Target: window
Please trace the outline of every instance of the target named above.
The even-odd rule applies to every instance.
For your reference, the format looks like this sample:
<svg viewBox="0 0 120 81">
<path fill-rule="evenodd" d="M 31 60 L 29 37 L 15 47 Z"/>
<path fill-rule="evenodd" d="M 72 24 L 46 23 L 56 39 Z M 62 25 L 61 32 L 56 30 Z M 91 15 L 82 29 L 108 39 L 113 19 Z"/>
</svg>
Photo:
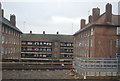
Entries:
<svg viewBox="0 0 120 81">
<path fill-rule="evenodd" d="M 46 48 L 43 48 L 43 51 L 46 51 Z"/>
<path fill-rule="evenodd" d="M 32 47 L 32 51 L 34 51 L 35 48 Z"/>
<path fill-rule="evenodd" d="M 22 42 L 22 45 L 25 45 L 26 43 L 27 42 Z"/>
<path fill-rule="evenodd" d="M 42 57 L 42 54 L 38 55 L 41 57 Z"/>
<path fill-rule="evenodd" d="M 71 42 L 69 45 L 70 46 L 72 46 Z"/>
<path fill-rule="evenodd" d="M 89 40 L 86 40 L 86 46 L 89 47 Z"/>
<path fill-rule="evenodd" d="M 120 47 L 120 39 L 116 39 L 116 47 Z"/>
<path fill-rule="evenodd" d="M 55 54 L 54 53 L 54 57 L 57 57 L 59 55 Z"/>
<path fill-rule="evenodd" d="M 117 72 L 112 72 L 112 76 L 116 76 L 117 74 Z"/>
<path fill-rule="evenodd" d="M 47 45 L 49 45 L 48 41 L 46 44 Z"/>
<path fill-rule="evenodd" d="M 106 72 L 107 77 L 108 76 L 111 76 L 111 72 Z"/>
<path fill-rule="evenodd" d="M 28 45 L 32 45 L 32 42 L 27 42 Z"/>
<path fill-rule="evenodd" d="M 2 45 L 4 42 L 4 36 L 2 36 Z"/>
<path fill-rule="evenodd" d="M 49 48 L 47 48 L 47 51 L 51 51 L 51 49 Z"/>
<path fill-rule="evenodd" d="M 93 45 L 92 40 L 90 40 L 90 47 L 94 46 Z"/>
<path fill-rule="evenodd" d="M 64 46 L 67 46 L 66 42 L 65 44 L 64 42 Z"/>
<path fill-rule="evenodd" d="M 40 51 L 42 51 L 42 48 L 39 48 Z"/>
<path fill-rule="evenodd" d="M 120 57 L 120 52 L 117 52 L 116 55 L 118 57 Z"/>
<path fill-rule="evenodd" d="M 26 51 L 26 47 L 22 47 L 22 51 Z M 14 51 L 14 50 L 13 49 L 13 51 Z"/>
<path fill-rule="evenodd" d="M 72 55 L 66 54 L 64 54 L 60 56 L 64 57 L 72 57 Z"/>
<path fill-rule="evenodd" d="M 61 52 L 64 52 L 64 49 L 61 49 Z"/>
<path fill-rule="evenodd" d="M 25 54 L 22 54 L 22 56 L 25 56 Z"/>
<path fill-rule="evenodd" d="M 66 49 L 67 52 L 69 52 L 69 49 Z"/>
<path fill-rule="evenodd" d="M 35 45 L 39 45 L 39 42 L 35 42 Z"/>
<path fill-rule="evenodd" d="M 1 53 L 3 56 L 4 52 L 4 47 L 1 47 Z"/>
<path fill-rule="evenodd" d="M 59 45 L 64 46 L 64 44 L 62 43 Z"/>
<path fill-rule="evenodd" d="M 66 45 L 69 46 L 69 44 Z"/>
<path fill-rule="evenodd" d="M 46 55 L 43 55 L 43 57 L 46 57 Z"/>
<path fill-rule="evenodd" d="M 10 34 L 10 28 L 8 31 L 8 34 Z"/>
<path fill-rule="evenodd" d="M 120 35 L 120 27 L 117 27 L 117 35 Z"/>
<path fill-rule="evenodd" d="M 45 42 L 42 44 L 46 45 L 48 43 Z"/>
<path fill-rule="evenodd" d="M 10 55 L 10 48 L 8 48 L 8 52 Z"/>
<path fill-rule="evenodd" d="M 48 43 L 48 45 L 52 45 L 52 43 Z"/>
<path fill-rule="evenodd" d="M 43 45 L 42 41 L 41 43 L 40 41 L 40 45 Z"/>
<path fill-rule="evenodd" d="M 36 48 L 33 50 L 38 51 L 39 51 L 39 48 Z"/>
<path fill-rule="evenodd" d="M 8 48 L 5 48 L 5 54 L 7 54 L 7 52 Z"/>
<path fill-rule="evenodd" d="M 46 55 L 47 57 L 51 57 L 53 55 L 51 53 L 47 53 Z"/>
<path fill-rule="evenodd" d="M 5 40 L 5 44 L 7 44 L 7 40 L 8 41 L 6 36 Z M 13 40 L 14 42 L 14 39 Z"/>
<path fill-rule="evenodd" d="M 95 76 L 95 72 L 87 72 L 87 76 Z"/>
<path fill-rule="evenodd" d="M 91 35 L 93 35 L 93 28 L 91 28 Z"/>
<path fill-rule="evenodd" d="M 31 51 L 32 49 L 33 48 L 29 47 L 28 46 L 27 51 Z"/>
<path fill-rule="evenodd" d="M 15 48 L 13 48 L 14 52 L 15 54 Z"/>
</svg>

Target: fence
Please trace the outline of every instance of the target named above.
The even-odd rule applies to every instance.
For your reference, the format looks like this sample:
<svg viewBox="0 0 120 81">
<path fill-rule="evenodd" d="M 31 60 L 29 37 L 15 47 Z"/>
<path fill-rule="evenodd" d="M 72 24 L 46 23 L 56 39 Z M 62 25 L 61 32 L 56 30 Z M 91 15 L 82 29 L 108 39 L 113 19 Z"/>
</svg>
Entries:
<svg viewBox="0 0 120 81">
<path fill-rule="evenodd" d="M 75 57 L 73 61 L 73 67 L 74 67 L 76 72 L 81 75 L 85 77 L 84 78 L 87 76 L 120 76 L 119 73 L 120 75 L 119 71 L 120 73 L 120 63 L 119 58 L 87 58 Z"/>
</svg>

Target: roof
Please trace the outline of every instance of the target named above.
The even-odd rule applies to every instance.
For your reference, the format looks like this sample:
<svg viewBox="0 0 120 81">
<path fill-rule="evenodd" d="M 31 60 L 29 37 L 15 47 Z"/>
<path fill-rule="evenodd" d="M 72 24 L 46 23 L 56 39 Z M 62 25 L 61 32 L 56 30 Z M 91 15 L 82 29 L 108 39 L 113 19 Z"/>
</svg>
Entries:
<svg viewBox="0 0 120 81">
<path fill-rule="evenodd" d="M 21 40 L 24 41 L 46 41 L 59 40 L 62 42 L 73 42 L 73 35 L 67 35 L 53 34 L 32 34 L 28 33 L 30 34 L 22 34 L 22 36 Z"/>
<path fill-rule="evenodd" d="M 1 18 L 0 21 L 2 21 L 2 23 L 6 25 L 15 30 L 21 33 L 23 32 L 21 31 L 16 27 L 11 24 L 10 21 L 3 17 L 2 16 L 2 20 Z"/>
<path fill-rule="evenodd" d="M 118 23 L 118 19 L 120 18 L 120 15 L 116 15 L 112 14 L 112 22 L 110 23 L 111 22 L 106 22 L 105 19 L 106 14 L 104 12 L 98 19 L 95 23 L 95 24 L 99 24 L 112 25 L 120 25 L 120 23 Z"/>
<path fill-rule="evenodd" d="M 100 16 L 97 20 L 97 21 L 90 23 L 86 24 L 86 26 L 82 29 L 78 30 L 74 35 L 78 34 L 80 32 L 85 30 L 86 29 L 91 27 L 92 26 L 107 26 L 105 25 L 110 26 L 120 26 L 120 23 L 118 22 L 120 18 L 120 15 L 116 15 L 112 14 L 112 22 L 110 23 L 111 22 L 106 22 L 105 19 L 106 14 L 104 13 L 101 15 Z"/>
</svg>

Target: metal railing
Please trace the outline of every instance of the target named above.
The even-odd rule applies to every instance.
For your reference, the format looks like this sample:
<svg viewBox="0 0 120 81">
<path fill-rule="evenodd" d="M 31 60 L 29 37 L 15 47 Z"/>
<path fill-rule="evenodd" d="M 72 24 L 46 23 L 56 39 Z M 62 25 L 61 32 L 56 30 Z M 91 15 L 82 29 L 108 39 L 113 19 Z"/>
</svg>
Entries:
<svg viewBox="0 0 120 81">
<path fill-rule="evenodd" d="M 119 68 L 120 70 L 119 66 L 120 68 L 120 62 L 118 58 L 87 58 L 75 57 L 73 61 L 73 67 L 74 67 L 76 72 L 80 74 L 84 74 L 85 76 L 85 73 L 90 72 L 102 72 L 100 73 L 105 72 L 109 72 L 114 73 L 114 72 L 118 74 L 119 74 Z"/>
</svg>

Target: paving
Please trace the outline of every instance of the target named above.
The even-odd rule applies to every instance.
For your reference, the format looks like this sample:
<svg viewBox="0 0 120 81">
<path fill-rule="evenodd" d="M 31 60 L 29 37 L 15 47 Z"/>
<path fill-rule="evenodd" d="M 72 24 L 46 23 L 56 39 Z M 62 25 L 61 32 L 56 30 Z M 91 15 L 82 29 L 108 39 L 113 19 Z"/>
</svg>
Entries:
<svg viewBox="0 0 120 81">
<path fill-rule="evenodd" d="M 5 79 L 74 79 L 74 77 L 70 75 L 70 71 L 68 70 L 3 70 L 2 73 L 2 78 Z"/>
<path fill-rule="evenodd" d="M 70 72 L 69 70 L 2 70 L 2 78 L 3 80 L 1 81 L 120 81 L 120 80 L 92 80 L 94 79 L 89 80 L 85 80 L 81 79 L 83 80 L 77 78 L 74 74 L 74 77 Z"/>
</svg>

